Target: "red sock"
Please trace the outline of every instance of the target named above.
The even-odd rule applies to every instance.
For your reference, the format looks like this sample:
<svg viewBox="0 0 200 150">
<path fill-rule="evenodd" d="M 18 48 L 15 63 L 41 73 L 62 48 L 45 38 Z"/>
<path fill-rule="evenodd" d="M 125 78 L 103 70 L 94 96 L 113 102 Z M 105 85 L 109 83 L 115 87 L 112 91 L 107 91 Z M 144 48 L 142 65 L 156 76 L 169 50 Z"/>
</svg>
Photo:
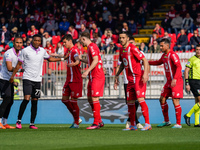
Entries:
<svg viewBox="0 0 200 150">
<path fill-rule="evenodd" d="M 74 121 L 78 126 L 79 124 L 79 107 L 77 103 L 77 100 L 71 100 L 71 103 L 73 107 L 73 111 L 74 117 L 73 115 L 74 119 Z"/>
<path fill-rule="evenodd" d="M 73 107 L 70 101 L 71 100 L 62 100 L 62 101 L 66 106 L 72 115 L 73 115 Z"/>
<path fill-rule="evenodd" d="M 161 104 L 162 111 L 164 118 L 165 122 L 168 122 L 169 121 L 168 110 L 168 105 L 166 101 L 164 104 Z"/>
<path fill-rule="evenodd" d="M 181 125 L 181 117 L 182 109 L 180 105 L 176 105 L 178 106 L 175 106 L 176 118 L 176 123 L 179 125 Z"/>
<path fill-rule="evenodd" d="M 136 113 L 135 104 L 133 103 L 129 103 L 127 104 L 128 106 L 128 113 L 132 127 L 133 126 L 135 125 L 135 117 Z"/>
<path fill-rule="evenodd" d="M 148 107 L 145 101 L 144 100 L 139 102 L 141 107 L 141 108 L 145 121 L 146 124 L 150 124 L 149 120 L 149 116 Z"/>
<path fill-rule="evenodd" d="M 94 101 L 93 104 L 90 104 L 92 108 L 94 120 L 93 124 L 98 125 L 99 125 L 99 121 L 101 117 L 100 116 L 100 105 L 99 101 Z"/>
</svg>

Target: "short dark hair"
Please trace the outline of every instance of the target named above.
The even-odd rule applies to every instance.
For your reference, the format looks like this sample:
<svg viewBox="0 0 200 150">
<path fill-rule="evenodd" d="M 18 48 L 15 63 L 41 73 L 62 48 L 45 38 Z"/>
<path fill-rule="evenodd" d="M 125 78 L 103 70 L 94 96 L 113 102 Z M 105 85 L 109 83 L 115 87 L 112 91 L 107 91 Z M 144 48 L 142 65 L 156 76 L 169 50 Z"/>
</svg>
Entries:
<svg viewBox="0 0 200 150">
<path fill-rule="evenodd" d="M 84 33 L 81 33 L 81 37 L 85 37 L 89 39 L 90 39 L 90 33 L 86 32 L 82 32 Z"/>
<path fill-rule="evenodd" d="M 37 34 L 35 34 L 35 36 L 34 34 L 32 38 L 35 39 L 33 38 L 37 37 L 41 38 L 42 41 L 42 39 L 41 35 Z"/>
<path fill-rule="evenodd" d="M 197 43 L 196 48 L 199 47 L 200 47 L 200 44 L 198 44 Z"/>
<path fill-rule="evenodd" d="M 165 38 L 166 39 L 163 39 L 159 42 L 164 42 L 165 44 L 169 44 L 170 46 L 170 40 Z"/>
<path fill-rule="evenodd" d="M 23 41 L 22 37 L 18 36 L 16 37 L 15 37 L 13 42 L 15 42 L 16 39 L 21 39 Z"/>
<path fill-rule="evenodd" d="M 130 40 L 131 40 L 135 41 L 134 37 L 130 36 L 129 39 Z"/>
<path fill-rule="evenodd" d="M 128 32 L 124 31 L 123 31 L 119 34 L 126 34 L 127 36 L 128 38 L 129 36 Z"/>
<path fill-rule="evenodd" d="M 71 41 L 69 40 L 73 41 L 72 35 L 70 34 L 65 34 L 63 38 L 62 39 L 62 40 L 67 39 L 65 40 Z"/>
</svg>

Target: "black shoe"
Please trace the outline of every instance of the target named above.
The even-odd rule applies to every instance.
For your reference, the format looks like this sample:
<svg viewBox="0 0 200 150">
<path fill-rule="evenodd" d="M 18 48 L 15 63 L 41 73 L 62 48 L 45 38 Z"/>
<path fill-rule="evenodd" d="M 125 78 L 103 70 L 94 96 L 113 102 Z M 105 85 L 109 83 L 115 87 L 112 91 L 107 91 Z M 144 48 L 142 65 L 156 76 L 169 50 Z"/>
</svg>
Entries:
<svg viewBox="0 0 200 150">
<path fill-rule="evenodd" d="M 200 127 L 200 124 L 196 124 L 198 125 L 194 125 L 194 127 Z"/>
<path fill-rule="evenodd" d="M 184 116 L 185 122 L 188 126 L 192 126 L 190 124 L 190 117 L 187 117 L 186 114 Z"/>
</svg>

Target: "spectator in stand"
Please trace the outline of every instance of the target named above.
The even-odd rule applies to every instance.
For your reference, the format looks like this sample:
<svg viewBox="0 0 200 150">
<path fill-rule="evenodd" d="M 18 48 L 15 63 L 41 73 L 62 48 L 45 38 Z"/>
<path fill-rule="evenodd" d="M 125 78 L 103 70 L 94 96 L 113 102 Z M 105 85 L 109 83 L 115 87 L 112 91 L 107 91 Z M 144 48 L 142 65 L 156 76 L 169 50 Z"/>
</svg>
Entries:
<svg viewBox="0 0 200 150">
<path fill-rule="evenodd" d="M 149 45 L 149 49 L 152 45 L 153 47 L 153 41 L 157 40 L 158 42 L 159 38 L 158 40 L 158 35 L 154 30 L 150 39 Z"/>
<path fill-rule="evenodd" d="M 31 41 L 29 40 L 27 40 L 26 47 L 27 47 L 31 45 Z"/>
<path fill-rule="evenodd" d="M 179 31 L 180 31 L 183 19 L 181 18 L 183 17 L 180 17 L 179 13 L 176 13 L 176 16 L 173 20 L 172 18 L 171 24 L 172 28 L 174 31 L 177 37 Z"/>
<path fill-rule="evenodd" d="M 194 34 L 190 39 L 190 44 L 192 49 L 195 49 L 196 47 L 196 45 L 200 44 L 200 38 L 198 34 L 198 31 L 196 30 L 194 30 Z"/>
<path fill-rule="evenodd" d="M 80 18 L 82 14 L 80 9 L 78 8 L 76 11 L 74 18 L 74 21 L 75 23 L 80 22 Z"/>
<path fill-rule="evenodd" d="M 59 25 L 59 30 L 63 36 L 66 32 L 67 32 L 70 25 L 70 24 L 67 19 L 65 15 L 64 17 L 63 15 L 62 20 Z"/>
<path fill-rule="evenodd" d="M 33 10 L 32 9 L 30 5 L 29 6 L 29 1 L 27 1 L 29 0 L 25 1 L 23 8 L 22 6 L 24 14 L 26 15 L 31 14 Z"/>
<path fill-rule="evenodd" d="M 17 37 L 20 37 L 20 32 L 19 34 L 18 29 L 19 28 L 15 27 L 11 30 L 11 37 L 15 37 L 13 38 Z"/>
<path fill-rule="evenodd" d="M 80 54 L 84 54 L 87 53 L 87 49 L 85 50 L 79 40 L 78 39 L 75 45 L 74 44 L 75 48 L 79 49 L 80 53 Z"/>
<path fill-rule="evenodd" d="M 50 42 L 51 41 L 46 41 L 46 47 L 44 48 L 50 56 L 52 54 L 54 53 L 54 49 Z"/>
<path fill-rule="evenodd" d="M 87 28 L 89 28 L 89 30 L 92 29 L 93 23 L 94 23 L 96 22 L 92 20 L 94 19 L 90 16 L 88 21 L 86 25 Z"/>
<path fill-rule="evenodd" d="M 186 34 L 185 35 L 185 30 L 183 29 L 182 28 L 180 32 L 181 34 L 177 40 L 177 41 L 176 45 L 178 46 L 174 46 L 174 51 L 179 51 L 177 50 L 184 51 L 182 50 L 189 51 L 191 47 L 191 46 L 186 44 L 188 44 L 188 38 Z"/>
<path fill-rule="evenodd" d="M 168 13 L 169 18 L 172 20 L 174 17 L 175 19 L 176 13 L 176 9 L 175 11 L 173 4 L 170 8 L 170 11 Z"/>
<path fill-rule="evenodd" d="M 39 33 L 37 33 L 41 36 L 43 36 L 44 32 L 44 28 L 41 27 L 39 30 Z"/>
<path fill-rule="evenodd" d="M 108 18 L 108 20 L 105 25 L 107 29 L 108 28 L 111 29 L 114 33 L 115 29 L 115 21 L 113 20 L 112 15 L 109 15 Z"/>
<path fill-rule="evenodd" d="M 104 33 L 105 29 L 105 23 L 106 25 L 105 21 L 104 21 L 102 16 L 100 16 L 98 22 L 97 20 L 97 25 L 100 29 L 101 33 Z"/>
<path fill-rule="evenodd" d="M 116 23 L 115 29 L 115 33 L 118 34 L 122 31 L 124 19 L 122 12 L 121 14 L 120 12 L 119 17 L 119 18 L 117 22 Z"/>
<path fill-rule="evenodd" d="M 196 30 L 196 28 L 200 28 L 200 12 L 199 14 L 198 12 L 197 17 L 194 22 L 195 28 Z M 200 31 L 199 32 L 200 34 Z"/>
<path fill-rule="evenodd" d="M 67 15 L 66 13 L 67 18 L 70 23 L 70 25 L 74 24 L 74 14 L 71 8 L 69 8 L 68 11 Z"/>
<path fill-rule="evenodd" d="M 160 47 L 157 41 L 155 39 L 153 42 L 153 45 L 150 47 L 149 52 L 150 53 L 160 53 Z"/>
<path fill-rule="evenodd" d="M 12 18 L 15 18 L 16 17 L 14 13 L 14 10 L 11 10 L 9 14 L 8 14 L 6 18 L 8 19 L 8 22 L 11 22 Z"/>
<path fill-rule="evenodd" d="M 21 35 L 23 42 L 23 46 L 26 47 L 27 47 L 27 39 L 26 34 L 22 34 L 22 37 Z"/>
<path fill-rule="evenodd" d="M 85 14 L 88 6 L 88 1 L 87 0 L 83 0 L 83 2 L 81 6 L 80 7 L 81 11 Z"/>
<path fill-rule="evenodd" d="M 191 18 L 189 13 L 187 13 L 185 18 L 184 18 L 182 23 L 181 28 L 185 30 L 186 33 L 193 33 L 193 19 Z"/>
<path fill-rule="evenodd" d="M 195 20 L 197 17 L 198 9 L 197 11 L 196 4 L 194 2 L 192 5 L 192 8 L 189 13 L 193 20 Z"/>
<path fill-rule="evenodd" d="M 42 42 L 42 46 L 45 47 L 46 47 L 46 44 L 48 40 L 51 44 L 52 42 L 52 37 L 48 34 L 50 33 L 46 32 L 43 34 Z"/>
<path fill-rule="evenodd" d="M 80 20 L 80 25 L 83 24 L 86 26 L 87 22 L 84 17 L 84 14 L 82 14 Z"/>
<path fill-rule="evenodd" d="M 17 27 L 16 17 L 15 19 L 14 16 L 11 20 L 11 22 L 9 22 L 8 26 L 8 30 L 11 31 L 13 29 L 11 28 Z"/>
<path fill-rule="evenodd" d="M 131 19 L 129 23 L 129 28 L 131 32 L 131 34 L 135 34 L 137 31 L 137 27 L 133 19 Z"/>
<path fill-rule="evenodd" d="M 97 10 L 95 11 L 94 20 L 95 22 L 98 21 L 98 20 L 100 16 L 100 12 Z"/>
<path fill-rule="evenodd" d="M 19 18 L 17 24 L 18 31 L 19 31 L 21 35 L 25 33 L 27 33 L 27 28 L 26 24 L 22 18 Z"/>
<path fill-rule="evenodd" d="M 60 8 L 57 8 L 55 14 L 54 13 L 55 17 L 55 21 L 57 22 L 61 22 L 60 21 L 62 18 L 62 16 Z"/>
<path fill-rule="evenodd" d="M 185 18 L 187 13 L 188 13 L 188 10 L 186 8 L 186 4 L 182 4 L 182 8 L 180 12 L 180 16 L 183 18 Z"/>
<path fill-rule="evenodd" d="M 27 27 L 29 30 L 33 24 L 37 29 L 39 27 L 39 23 L 36 21 L 35 20 L 34 16 L 32 16 L 31 15 L 30 20 L 29 22 L 28 20 Z"/>
<path fill-rule="evenodd" d="M 27 36 L 30 37 L 31 37 L 36 34 L 38 34 L 39 31 L 35 28 L 35 25 L 31 25 L 31 27 L 29 31 L 27 32 Z"/>
<path fill-rule="evenodd" d="M 153 31 L 157 33 L 158 37 L 161 38 L 164 36 L 164 30 L 157 22 Z"/>
<path fill-rule="evenodd" d="M 111 0 L 104 0 L 103 6 L 107 8 L 111 13 L 113 13 L 114 7 L 114 5 L 109 1 Z"/>
<path fill-rule="evenodd" d="M 167 12 L 166 15 L 165 19 L 162 20 L 161 25 L 164 29 L 166 31 L 169 33 L 171 33 L 171 27 L 170 22 L 171 24 L 171 18 L 170 20 L 169 16 Z"/>
<path fill-rule="evenodd" d="M 84 32 L 88 32 L 89 34 L 89 30 L 86 28 L 85 24 L 81 24 L 81 30 L 79 31 L 79 35 L 80 35 Z"/>
<path fill-rule="evenodd" d="M 152 12 L 151 13 L 151 8 L 147 1 L 145 0 L 142 2 L 142 6 L 147 17 L 148 19 L 149 17 Z"/>
<path fill-rule="evenodd" d="M 111 15 L 111 12 L 107 10 L 107 7 L 103 7 L 103 11 L 102 16 L 104 21 L 107 22 L 108 20 L 108 16 Z"/>
<path fill-rule="evenodd" d="M 144 10 L 143 7 L 139 7 L 139 11 L 138 9 L 136 16 L 137 23 L 139 26 L 140 24 L 143 29 L 145 24 L 145 19 L 146 15 Z"/>
<path fill-rule="evenodd" d="M 63 57 L 64 55 L 64 48 L 62 44 L 60 43 L 62 42 L 58 42 L 56 48 L 55 52 L 52 54 L 51 55 L 51 56 L 58 57 Z"/>
<path fill-rule="evenodd" d="M 93 23 L 92 25 L 92 29 L 90 31 L 90 39 L 93 40 L 93 35 L 94 33 L 98 33 L 99 36 L 101 36 L 101 33 L 99 28 L 98 28 L 96 23 Z"/>
<path fill-rule="evenodd" d="M 133 15 L 131 11 L 130 13 L 130 10 L 128 6 L 125 8 L 124 19 L 129 22 L 132 18 L 133 20 Z"/>
<path fill-rule="evenodd" d="M 10 35 L 10 33 L 5 26 L 2 26 L 2 31 L 0 31 L 0 45 L 4 44 L 5 45 L 8 43 L 11 38 Z"/>
<path fill-rule="evenodd" d="M 145 53 L 148 53 L 148 47 L 144 44 L 146 43 L 142 42 L 139 47 L 139 50 Z"/>
<path fill-rule="evenodd" d="M 109 46 L 106 48 L 105 53 L 106 54 L 116 54 L 116 51 L 119 49 L 116 44 L 112 41 L 110 41 Z"/>
<path fill-rule="evenodd" d="M 63 3 L 62 9 L 61 7 L 61 11 L 63 14 L 67 14 L 69 11 L 70 7 L 65 0 Z"/>
<path fill-rule="evenodd" d="M 4 27 L 8 28 L 8 24 L 5 19 L 4 17 L 1 18 L 0 27 L 0 31 L 1 31 L 3 26 L 6 26 Z"/>
<path fill-rule="evenodd" d="M 128 25 L 128 23 L 124 22 L 123 25 L 122 32 L 127 32 L 130 37 L 132 34 L 132 33 L 129 28 Z"/>
<path fill-rule="evenodd" d="M 54 36 L 56 35 L 56 30 L 58 30 L 58 23 L 54 20 L 54 16 L 51 14 L 49 14 L 49 20 L 48 20 L 44 23 L 43 27 L 45 30 L 46 31 L 51 35 Z"/>
<path fill-rule="evenodd" d="M 98 34 L 99 33 L 94 33 L 93 35 L 94 39 L 93 37 L 93 41 L 100 49 L 101 45 L 101 39 Z"/>
<path fill-rule="evenodd" d="M 74 44 L 75 42 L 78 38 L 78 33 L 76 29 L 75 30 L 74 26 L 71 25 L 68 30 L 67 33 L 68 34 L 72 35 L 73 40 Z"/>
<path fill-rule="evenodd" d="M 169 37 L 169 35 L 167 31 L 166 30 L 162 39 L 168 39 L 171 43 L 171 37 Z"/>
<path fill-rule="evenodd" d="M 38 10 L 35 10 L 34 13 L 34 17 L 35 21 L 39 22 L 40 20 L 40 15 Z"/>
<path fill-rule="evenodd" d="M 181 0 L 177 0 L 175 5 L 175 9 L 178 13 L 180 10 L 181 12 L 182 4 Z"/>
</svg>

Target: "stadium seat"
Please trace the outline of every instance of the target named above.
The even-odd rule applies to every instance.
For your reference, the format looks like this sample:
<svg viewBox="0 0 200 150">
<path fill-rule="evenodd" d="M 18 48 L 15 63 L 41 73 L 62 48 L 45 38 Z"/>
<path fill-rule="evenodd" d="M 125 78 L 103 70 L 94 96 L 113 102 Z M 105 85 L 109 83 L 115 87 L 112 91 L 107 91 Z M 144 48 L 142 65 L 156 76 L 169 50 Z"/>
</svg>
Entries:
<svg viewBox="0 0 200 150">
<path fill-rule="evenodd" d="M 154 12 L 153 15 L 153 17 L 165 17 L 167 12 Z"/>
<path fill-rule="evenodd" d="M 188 42 L 190 42 L 190 38 L 195 34 L 191 33 L 188 33 Z"/>
<path fill-rule="evenodd" d="M 146 21 L 146 25 L 149 26 L 154 26 L 158 23 L 159 24 L 161 24 L 161 20 L 149 20 L 151 21 Z"/>
<path fill-rule="evenodd" d="M 58 44 L 57 43 L 61 40 L 60 36 L 53 36 L 52 39 L 52 43 L 54 46 Z"/>
<path fill-rule="evenodd" d="M 153 30 L 154 29 L 140 29 L 139 32 L 139 34 L 152 34 Z"/>
<path fill-rule="evenodd" d="M 149 37 L 141 37 L 139 38 L 135 38 L 135 42 L 138 43 L 143 43 L 141 42 L 148 43 L 149 41 Z"/>
</svg>

